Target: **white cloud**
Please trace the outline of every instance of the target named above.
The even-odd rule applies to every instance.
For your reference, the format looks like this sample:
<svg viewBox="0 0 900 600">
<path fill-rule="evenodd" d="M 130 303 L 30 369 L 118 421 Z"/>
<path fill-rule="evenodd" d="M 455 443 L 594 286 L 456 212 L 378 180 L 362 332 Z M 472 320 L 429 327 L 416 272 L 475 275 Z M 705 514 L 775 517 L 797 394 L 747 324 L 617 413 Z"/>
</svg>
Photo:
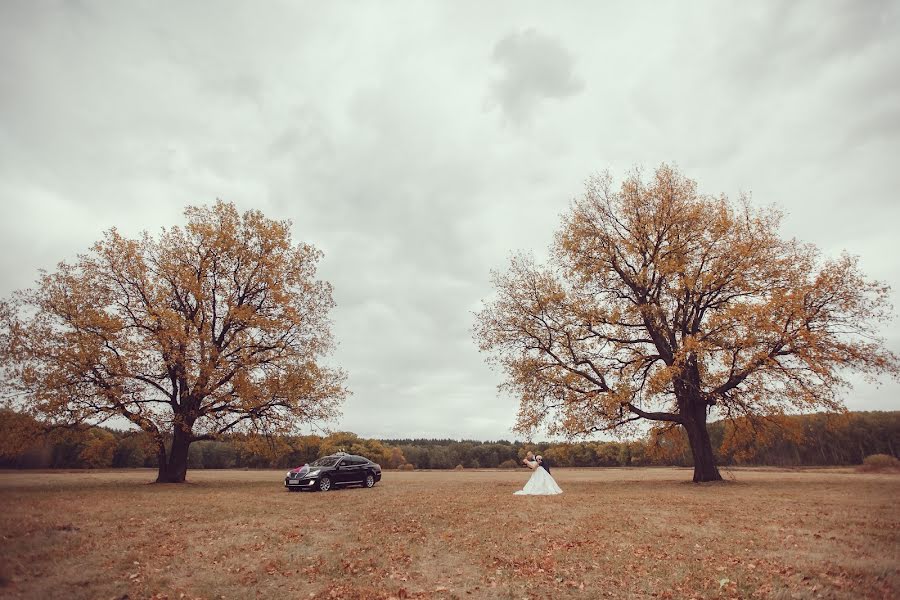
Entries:
<svg viewBox="0 0 900 600">
<path fill-rule="evenodd" d="M 428 2 L 396 6 L 209 3 L 0 3 L 0 204 L 3 210 L 0 295 L 30 283 L 38 270 L 84 250 L 113 224 L 131 235 L 178 222 L 184 205 L 223 198 L 294 222 L 294 235 L 325 250 L 321 273 L 336 286 L 335 334 L 341 345 L 333 359 L 348 370 L 353 393 L 339 426 L 372 436 L 509 437 L 517 403 L 496 395 L 497 374 L 487 369 L 470 338 L 471 310 L 490 294 L 488 270 L 503 267 L 510 252 L 521 248 L 543 256 L 562 212 L 592 172 L 674 161 L 708 193 L 751 191 L 758 203 L 776 203 L 786 211 L 785 234 L 815 243 L 830 255 L 845 249 L 860 255 L 864 270 L 899 290 L 900 272 L 894 224 L 900 221 L 900 173 L 893 164 L 900 148 L 900 27 L 897 3 L 755 3 L 742 7 L 671 2 L 644 6 L 573 4 L 566 11 L 548 9 L 544 2 L 474 5 Z M 881 388 L 860 384 L 847 397 L 851 409 L 897 409 L 900 386 L 887 381 Z M 896 322 L 886 334 L 896 351 L 900 330 Z M 501 110 L 485 110 L 485 97 Z"/>
</svg>

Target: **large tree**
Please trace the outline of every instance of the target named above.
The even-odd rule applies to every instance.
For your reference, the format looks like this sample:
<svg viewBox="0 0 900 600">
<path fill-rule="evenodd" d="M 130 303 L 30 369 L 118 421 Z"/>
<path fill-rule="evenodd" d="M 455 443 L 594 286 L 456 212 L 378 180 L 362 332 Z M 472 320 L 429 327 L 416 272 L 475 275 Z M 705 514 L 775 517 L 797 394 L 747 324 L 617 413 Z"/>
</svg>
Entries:
<svg viewBox="0 0 900 600">
<path fill-rule="evenodd" d="M 574 436 L 621 428 L 642 419 L 652 421 L 656 431 L 680 427 L 686 432 L 694 456 L 694 482 L 720 480 L 706 424 L 710 413 L 733 419 L 757 418 L 817 408 L 842 410 L 841 391 L 847 384 L 846 375 L 854 370 L 870 378 L 898 372 L 898 357 L 884 346 L 878 327 L 891 317 L 887 285 L 865 279 L 852 256 L 823 258 L 814 246 L 782 238 L 778 231 L 780 216 L 774 209 L 754 209 L 744 197 L 739 202 L 700 194 L 695 183 L 664 164 L 649 178 L 636 169 L 616 188 L 608 173 L 588 181 L 584 195 L 574 201 L 563 219 L 545 266 L 524 255 L 515 256 L 506 272 L 493 274 L 496 294 L 477 315 L 475 335 L 480 347 L 505 374 L 503 386 L 521 399 L 516 429 L 526 434 L 545 424 L 550 433 Z"/>
<path fill-rule="evenodd" d="M 185 225 L 162 230 L 159 235 L 128 239 L 113 229 L 76 261 L 60 263 L 54 272 L 42 272 L 35 288 L 18 292 L 0 305 L 4 382 L 13 404 L 52 425 L 103 422 L 118 416 L 152 435 L 159 461 L 158 482 L 184 482 L 190 443 L 214 438 L 226 432 L 289 433 L 302 425 L 334 417 L 345 394 L 344 373 L 321 362 L 333 347 L 328 314 L 333 305 L 331 285 L 316 278 L 316 267 L 322 253 L 309 244 L 292 243 L 289 222 L 267 219 L 258 211 L 238 212 L 233 204 L 219 201 L 213 206 L 187 208 Z"/>
</svg>

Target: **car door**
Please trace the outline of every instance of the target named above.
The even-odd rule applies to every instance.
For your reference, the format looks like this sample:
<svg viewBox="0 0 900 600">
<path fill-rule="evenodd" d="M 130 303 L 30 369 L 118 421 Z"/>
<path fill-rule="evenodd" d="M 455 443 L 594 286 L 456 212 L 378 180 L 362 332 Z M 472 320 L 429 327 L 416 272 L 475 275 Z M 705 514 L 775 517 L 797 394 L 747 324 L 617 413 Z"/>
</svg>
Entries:
<svg viewBox="0 0 900 600">
<path fill-rule="evenodd" d="M 349 483 L 354 483 L 362 481 L 364 478 L 364 467 L 365 461 L 358 457 L 349 457 L 346 461 L 350 464 L 347 469 L 347 477 L 346 481 Z"/>
<path fill-rule="evenodd" d="M 336 463 L 335 467 L 330 474 L 333 482 L 339 484 L 348 482 L 348 476 L 350 473 L 350 469 L 349 458 L 343 458 Z"/>
</svg>

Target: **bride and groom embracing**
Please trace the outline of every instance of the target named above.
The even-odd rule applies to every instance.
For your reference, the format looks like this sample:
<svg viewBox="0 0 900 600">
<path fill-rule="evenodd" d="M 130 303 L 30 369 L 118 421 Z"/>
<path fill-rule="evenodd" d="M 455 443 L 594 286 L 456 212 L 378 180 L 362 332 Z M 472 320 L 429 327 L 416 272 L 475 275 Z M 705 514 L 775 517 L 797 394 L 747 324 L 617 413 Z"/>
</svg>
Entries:
<svg viewBox="0 0 900 600">
<path fill-rule="evenodd" d="M 550 474 L 550 465 L 539 455 L 535 456 L 532 452 L 528 452 L 523 462 L 528 467 L 533 471 L 532 475 L 522 490 L 514 492 L 515 495 L 553 495 L 562 493 L 561 489 Z"/>
</svg>

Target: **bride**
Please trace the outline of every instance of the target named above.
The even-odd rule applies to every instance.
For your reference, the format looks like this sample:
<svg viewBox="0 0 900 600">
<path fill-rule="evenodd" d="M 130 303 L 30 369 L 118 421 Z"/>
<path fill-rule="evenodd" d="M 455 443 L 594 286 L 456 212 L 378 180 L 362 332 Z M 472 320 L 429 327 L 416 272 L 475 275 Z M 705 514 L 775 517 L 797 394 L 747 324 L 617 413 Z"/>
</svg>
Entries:
<svg viewBox="0 0 900 600">
<path fill-rule="evenodd" d="M 562 491 L 553 478 L 541 464 L 540 456 L 536 458 L 532 452 L 529 452 L 523 462 L 527 467 L 533 470 L 532 475 L 522 490 L 514 492 L 515 495 L 550 495 L 561 494 Z"/>
</svg>

